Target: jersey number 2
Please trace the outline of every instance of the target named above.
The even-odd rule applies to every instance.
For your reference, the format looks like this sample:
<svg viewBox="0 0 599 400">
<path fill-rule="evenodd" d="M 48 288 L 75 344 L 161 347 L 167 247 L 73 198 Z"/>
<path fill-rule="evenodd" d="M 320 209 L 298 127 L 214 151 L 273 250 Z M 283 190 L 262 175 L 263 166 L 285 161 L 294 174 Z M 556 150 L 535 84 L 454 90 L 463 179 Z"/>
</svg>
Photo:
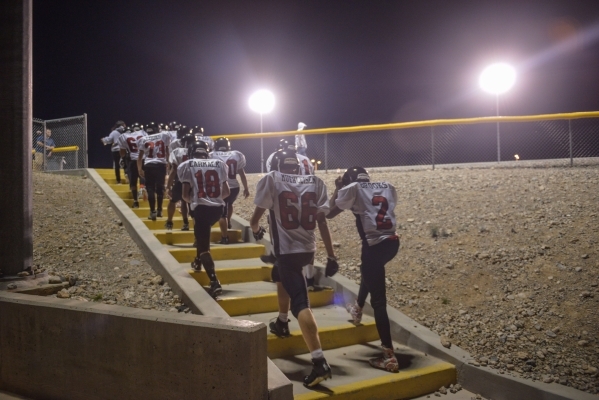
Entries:
<svg viewBox="0 0 599 400">
<path fill-rule="evenodd" d="M 218 198 L 221 194 L 219 177 L 217 171 L 213 170 L 208 170 L 203 174 L 201 170 L 198 170 L 195 175 L 198 188 L 198 198 Z"/>
<path fill-rule="evenodd" d="M 372 199 L 372 206 L 380 206 L 380 208 L 375 219 L 377 226 L 377 230 L 387 230 L 393 227 L 391 219 L 386 219 L 388 207 L 388 203 L 387 199 L 383 196 L 374 196 Z"/>
<path fill-rule="evenodd" d="M 318 210 L 316 206 L 310 204 L 316 202 L 316 194 L 313 192 L 306 192 L 301 195 L 301 201 L 300 210 L 292 204 L 298 204 L 298 197 L 295 193 L 288 191 L 284 191 L 279 194 L 279 207 L 281 219 L 281 223 L 284 228 L 288 230 L 296 229 L 301 227 L 306 230 L 314 230 L 316 227 L 316 215 Z M 301 209 L 301 218 L 299 218 L 299 213 Z"/>
</svg>

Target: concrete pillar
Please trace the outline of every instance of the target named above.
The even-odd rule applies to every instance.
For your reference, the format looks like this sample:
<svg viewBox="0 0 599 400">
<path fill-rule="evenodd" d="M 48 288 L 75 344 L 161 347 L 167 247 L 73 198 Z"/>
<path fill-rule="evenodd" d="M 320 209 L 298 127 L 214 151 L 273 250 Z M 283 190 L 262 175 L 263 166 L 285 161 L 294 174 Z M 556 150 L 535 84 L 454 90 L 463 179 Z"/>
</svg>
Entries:
<svg viewBox="0 0 599 400">
<path fill-rule="evenodd" d="M 33 245 L 32 234 L 32 76 L 32 0 L 0 0 L 0 128 L 2 132 L 2 150 L 0 156 L 0 187 L 2 191 L 0 198 L 0 267 L 4 278 L 12 277 L 32 266 Z"/>
</svg>

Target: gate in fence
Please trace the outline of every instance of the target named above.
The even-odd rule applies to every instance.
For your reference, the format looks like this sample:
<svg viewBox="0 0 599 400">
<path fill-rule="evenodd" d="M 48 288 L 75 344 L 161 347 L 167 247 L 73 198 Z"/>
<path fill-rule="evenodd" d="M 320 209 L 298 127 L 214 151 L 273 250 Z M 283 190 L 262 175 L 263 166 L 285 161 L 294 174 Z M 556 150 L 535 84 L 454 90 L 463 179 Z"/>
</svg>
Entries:
<svg viewBox="0 0 599 400">
<path fill-rule="evenodd" d="M 379 167 L 427 165 L 447 164 L 512 161 L 517 160 L 567 159 L 573 166 L 575 158 L 599 157 L 599 112 L 581 112 L 577 113 L 507 117 L 491 117 L 445 120 L 435 120 L 376 125 L 304 130 L 308 144 L 307 155 L 318 164 L 318 170 L 344 169 L 354 165 L 360 165 L 368 168 Z M 262 138 L 264 159 L 277 148 L 279 140 L 284 137 L 293 142 L 296 131 L 283 132 L 229 135 L 233 148 L 242 152 L 247 158 L 246 173 L 261 173 L 260 157 L 261 149 L 258 139 Z"/>
<path fill-rule="evenodd" d="M 33 118 L 32 140 L 33 146 L 32 152 L 34 170 L 43 171 L 69 170 L 88 168 L 87 145 L 87 114 L 79 116 L 49 120 L 45 120 Z"/>
</svg>

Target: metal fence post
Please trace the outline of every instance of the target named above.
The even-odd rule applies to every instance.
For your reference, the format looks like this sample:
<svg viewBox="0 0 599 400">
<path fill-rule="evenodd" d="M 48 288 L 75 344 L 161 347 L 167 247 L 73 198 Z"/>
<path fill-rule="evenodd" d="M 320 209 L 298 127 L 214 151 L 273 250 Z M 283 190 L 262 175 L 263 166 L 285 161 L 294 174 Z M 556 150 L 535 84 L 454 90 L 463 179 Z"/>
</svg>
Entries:
<svg viewBox="0 0 599 400">
<path fill-rule="evenodd" d="M 568 122 L 569 128 L 569 146 L 570 160 L 570 164 L 572 168 L 573 166 L 573 154 L 572 147 L 573 149 L 572 142 L 572 132 L 571 125 L 571 121 L 569 118 Z"/>
<path fill-rule="evenodd" d="M 88 168 L 88 140 L 87 119 L 87 115 L 88 114 L 84 113 L 84 151 L 85 149 L 84 158 L 84 168 Z M 79 158 L 77 156 L 77 169 L 78 167 L 78 160 Z"/>
<path fill-rule="evenodd" d="M 431 126 L 431 152 L 432 166 L 432 170 L 436 169 L 435 168 L 435 151 L 434 132 L 434 126 Z"/>
<path fill-rule="evenodd" d="M 328 136 L 329 135 L 325 134 L 324 141 L 324 145 L 325 169 L 325 173 L 328 173 Z"/>
<path fill-rule="evenodd" d="M 43 124 L 43 130 L 41 140 L 43 145 L 42 146 L 42 171 L 46 171 L 47 166 L 46 151 L 46 121 L 44 121 Z"/>
<path fill-rule="evenodd" d="M 500 132 L 499 119 L 497 122 L 497 161 L 500 162 Z M 498 101 L 499 97 L 499 94 L 496 94 L 496 115 L 498 118 L 499 114 L 499 105 Z"/>
</svg>

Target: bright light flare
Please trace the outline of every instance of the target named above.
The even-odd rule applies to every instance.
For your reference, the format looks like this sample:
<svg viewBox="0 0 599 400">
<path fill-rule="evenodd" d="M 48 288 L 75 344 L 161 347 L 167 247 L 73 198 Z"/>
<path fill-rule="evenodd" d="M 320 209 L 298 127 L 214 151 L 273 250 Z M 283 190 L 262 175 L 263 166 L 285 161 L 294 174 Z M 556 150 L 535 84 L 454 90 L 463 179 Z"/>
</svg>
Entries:
<svg viewBox="0 0 599 400">
<path fill-rule="evenodd" d="M 479 78 L 479 86 L 485 91 L 489 93 L 498 95 L 506 92 L 514 85 L 516 78 L 516 70 L 511 66 L 504 63 L 497 63 L 489 66 L 484 69 Z"/>
<path fill-rule="evenodd" d="M 258 90 L 250 96 L 249 101 L 249 106 L 252 111 L 262 114 L 270 113 L 273 109 L 275 104 L 275 100 L 274 96 L 270 91 L 266 90 Z"/>
</svg>

